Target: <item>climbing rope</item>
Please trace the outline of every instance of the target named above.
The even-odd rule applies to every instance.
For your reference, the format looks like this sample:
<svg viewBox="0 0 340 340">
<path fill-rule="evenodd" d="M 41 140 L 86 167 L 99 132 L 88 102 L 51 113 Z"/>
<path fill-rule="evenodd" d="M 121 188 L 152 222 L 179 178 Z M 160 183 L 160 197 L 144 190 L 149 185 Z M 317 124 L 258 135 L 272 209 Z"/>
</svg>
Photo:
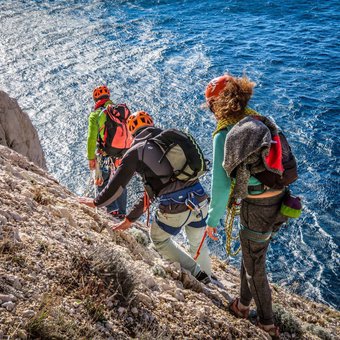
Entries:
<svg viewBox="0 0 340 340">
<path fill-rule="evenodd" d="M 227 207 L 227 214 L 225 222 L 226 244 L 226 251 L 227 255 L 231 256 L 235 256 L 239 253 L 241 249 L 241 245 L 234 251 L 232 251 L 232 241 L 236 241 L 239 240 L 239 235 L 235 236 L 232 235 L 236 215 L 237 216 L 239 216 L 241 203 L 237 201 L 232 201 L 232 200 L 235 184 L 234 180 L 231 185 L 230 193 L 228 202 Z"/>
</svg>

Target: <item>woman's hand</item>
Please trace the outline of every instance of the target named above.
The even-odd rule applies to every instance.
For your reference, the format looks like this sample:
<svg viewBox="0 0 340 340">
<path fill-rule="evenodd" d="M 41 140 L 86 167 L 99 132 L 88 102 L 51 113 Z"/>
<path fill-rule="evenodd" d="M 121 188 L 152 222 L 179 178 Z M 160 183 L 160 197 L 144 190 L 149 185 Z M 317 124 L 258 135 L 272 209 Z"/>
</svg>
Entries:
<svg viewBox="0 0 340 340">
<path fill-rule="evenodd" d="M 91 159 L 93 160 L 88 160 L 89 168 L 91 170 L 95 170 L 96 168 L 96 159 Z"/>
<path fill-rule="evenodd" d="M 129 229 L 131 226 L 132 222 L 131 222 L 127 219 L 125 218 L 123 221 L 118 224 L 115 224 L 112 228 L 113 231 L 119 231 Z"/>
<path fill-rule="evenodd" d="M 207 225 L 206 230 L 207 234 L 212 240 L 217 241 L 218 239 L 217 232 L 217 228 L 208 226 Z"/>
<path fill-rule="evenodd" d="M 93 208 L 95 207 L 94 200 L 94 199 L 87 197 L 78 197 L 78 202 L 82 204 L 86 205 Z"/>
</svg>

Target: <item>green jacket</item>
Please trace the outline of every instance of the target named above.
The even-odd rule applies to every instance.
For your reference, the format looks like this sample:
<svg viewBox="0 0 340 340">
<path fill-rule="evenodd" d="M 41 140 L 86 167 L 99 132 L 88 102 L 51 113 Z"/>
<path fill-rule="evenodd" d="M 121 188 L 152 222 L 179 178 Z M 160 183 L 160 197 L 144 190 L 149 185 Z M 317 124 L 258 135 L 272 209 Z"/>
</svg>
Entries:
<svg viewBox="0 0 340 340">
<path fill-rule="evenodd" d="M 88 160 L 92 160 L 95 159 L 96 155 L 97 143 L 98 133 L 100 133 L 102 138 L 103 136 L 104 129 L 101 128 L 103 128 L 106 121 L 106 116 L 105 114 L 101 114 L 103 109 L 102 108 L 98 108 L 97 110 L 91 112 L 89 116 L 88 123 L 87 147 L 87 156 Z M 109 104 L 113 104 L 112 100 L 108 100 L 104 105 L 105 109 Z"/>
<path fill-rule="evenodd" d="M 229 126 L 228 128 L 220 131 L 214 136 L 213 143 L 213 167 L 212 172 L 211 195 L 211 200 L 209 208 L 209 212 L 207 220 L 207 225 L 213 227 L 217 227 L 220 221 L 223 217 L 225 213 L 229 197 L 231 185 L 231 180 L 224 169 L 222 165 L 224 156 L 224 147 L 226 136 L 233 126 Z M 249 184 L 251 187 L 262 183 L 255 178 L 250 176 Z"/>
</svg>

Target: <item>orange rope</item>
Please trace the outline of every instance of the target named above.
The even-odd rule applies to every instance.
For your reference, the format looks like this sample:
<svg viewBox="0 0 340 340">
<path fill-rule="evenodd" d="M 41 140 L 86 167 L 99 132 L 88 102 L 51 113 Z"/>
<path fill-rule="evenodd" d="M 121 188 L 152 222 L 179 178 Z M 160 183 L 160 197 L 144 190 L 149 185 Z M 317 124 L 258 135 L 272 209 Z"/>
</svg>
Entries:
<svg viewBox="0 0 340 340">
<path fill-rule="evenodd" d="M 200 252 L 204 242 L 207 235 L 207 231 L 205 231 L 203 235 L 202 239 L 196 253 L 194 257 L 194 260 L 197 260 L 198 256 L 199 258 Z"/>
<path fill-rule="evenodd" d="M 144 212 L 147 211 L 147 226 L 149 229 L 150 213 L 150 201 L 148 193 L 145 190 L 144 193 Z"/>
</svg>

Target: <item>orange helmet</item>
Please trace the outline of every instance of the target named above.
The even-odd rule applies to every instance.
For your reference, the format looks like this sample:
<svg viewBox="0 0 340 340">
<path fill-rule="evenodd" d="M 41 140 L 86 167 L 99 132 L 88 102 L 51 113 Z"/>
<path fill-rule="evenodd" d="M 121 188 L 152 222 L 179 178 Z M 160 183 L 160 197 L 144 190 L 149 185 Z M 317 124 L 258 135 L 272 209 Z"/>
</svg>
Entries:
<svg viewBox="0 0 340 340">
<path fill-rule="evenodd" d="M 127 126 L 131 135 L 134 135 L 140 128 L 150 126 L 155 126 L 151 117 L 147 112 L 143 111 L 138 111 L 130 115 L 130 116 L 127 120 Z"/>
<path fill-rule="evenodd" d="M 107 97 L 111 96 L 110 95 L 110 92 L 107 86 L 106 85 L 102 85 L 97 87 L 93 90 L 93 97 L 94 101 L 96 101 L 106 96 Z"/>
<path fill-rule="evenodd" d="M 210 81 L 206 88 L 205 93 L 205 97 L 208 104 L 214 98 L 218 97 L 220 94 L 225 88 L 227 83 L 232 77 L 228 75 L 222 75 L 224 76 L 217 77 Z"/>
</svg>

